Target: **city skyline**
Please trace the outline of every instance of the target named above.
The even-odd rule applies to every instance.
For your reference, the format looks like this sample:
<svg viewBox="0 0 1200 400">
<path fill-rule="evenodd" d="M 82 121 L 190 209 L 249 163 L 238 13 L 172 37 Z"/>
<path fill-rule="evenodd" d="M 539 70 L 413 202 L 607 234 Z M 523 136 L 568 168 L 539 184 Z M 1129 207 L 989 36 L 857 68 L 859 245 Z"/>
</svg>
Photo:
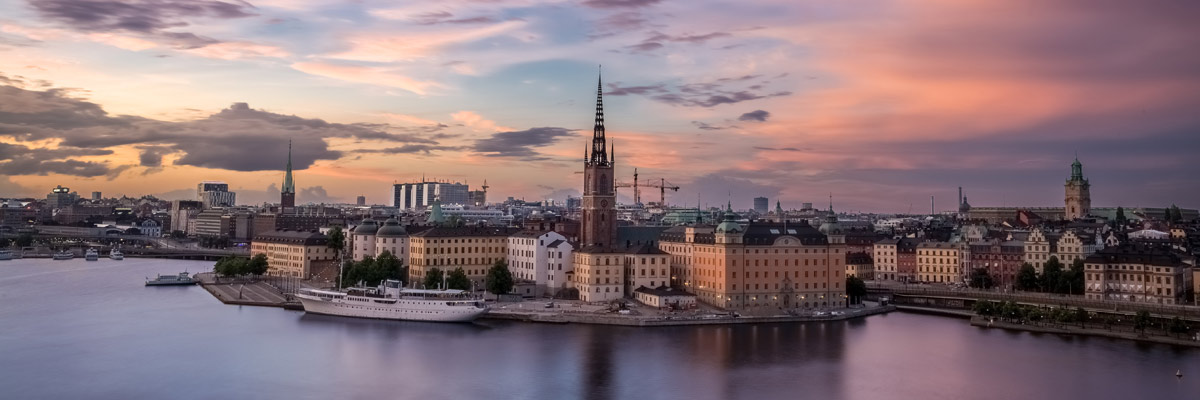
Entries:
<svg viewBox="0 0 1200 400">
<path fill-rule="evenodd" d="M 1062 4 L 879 2 L 869 6 L 794 2 L 691 6 L 662 1 L 592 0 L 573 5 L 554 2 L 446 2 L 400 9 L 372 3 L 270 1 L 134 2 L 127 9 L 98 2 L 41 1 L 0 3 L 0 86 L 0 197 L 39 197 L 58 184 L 86 193 L 186 196 L 200 180 L 226 180 L 241 202 L 278 201 L 289 139 L 295 141 L 296 202 L 351 202 L 360 194 L 370 203 L 387 204 L 392 181 L 407 182 L 424 175 L 477 185 L 488 179 L 493 199 L 580 196 L 579 144 L 586 136 L 597 64 L 604 64 L 608 135 L 622 155 L 616 179 L 628 182 L 637 167 L 643 178 L 664 178 L 683 187 L 667 197 L 674 205 L 717 205 L 729 200 L 743 210 L 759 195 L 792 209 L 834 193 L 838 209 L 874 212 L 924 212 L 935 195 L 939 211 L 955 210 L 956 187 L 963 186 L 973 206 L 1059 206 L 1075 152 L 1086 167 L 1095 206 L 1194 207 L 1200 179 L 1190 175 L 1189 154 L 1199 147 L 1196 78 L 1200 60 L 1192 52 L 1200 32 L 1188 22 L 1196 6 L 1165 1 L 1153 6 L 1109 2 L 1078 9 Z"/>
</svg>

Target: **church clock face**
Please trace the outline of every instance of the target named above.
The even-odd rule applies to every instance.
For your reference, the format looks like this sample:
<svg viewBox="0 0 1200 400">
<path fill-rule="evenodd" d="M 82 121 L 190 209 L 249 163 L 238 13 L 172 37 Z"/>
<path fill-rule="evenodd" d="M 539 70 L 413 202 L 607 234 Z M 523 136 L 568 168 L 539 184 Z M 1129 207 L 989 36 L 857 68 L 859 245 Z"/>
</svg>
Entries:
<svg viewBox="0 0 1200 400">
<path fill-rule="evenodd" d="M 602 206 L 600 207 L 607 207 L 608 203 L 607 204 L 607 200 L 602 200 L 600 205 Z"/>
</svg>

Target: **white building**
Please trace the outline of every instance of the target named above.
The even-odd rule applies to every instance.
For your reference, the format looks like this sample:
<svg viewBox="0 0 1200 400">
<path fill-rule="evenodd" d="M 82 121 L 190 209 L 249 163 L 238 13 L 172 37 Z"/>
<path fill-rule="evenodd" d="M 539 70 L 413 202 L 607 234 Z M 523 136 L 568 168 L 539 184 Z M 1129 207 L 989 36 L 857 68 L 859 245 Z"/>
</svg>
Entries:
<svg viewBox="0 0 1200 400">
<path fill-rule="evenodd" d="M 389 252 L 397 258 L 401 260 L 407 260 L 409 237 L 407 232 L 403 226 L 394 218 L 390 218 L 376 231 L 375 236 L 374 257 L 377 257 L 385 251 Z"/>
<path fill-rule="evenodd" d="M 467 208 L 461 205 L 453 204 L 448 205 L 443 203 L 441 207 L 443 215 L 447 218 L 456 217 L 468 225 L 472 225 L 480 223 L 485 223 L 489 225 L 500 226 L 508 225 L 513 219 L 511 215 L 506 215 L 502 210 L 490 209 L 483 209 Z"/>
<path fill-rule="evenodd" d="M 413 183 L 393 184 L 393 205 L 402 210 L 423 209 L 433 204 L 434 198 L 439 199 L 443 205 L 456 204 L 471 204 L 468 195 L 469 189 L 468 185 L 460 183 L 432 182 L 417 182 Z"/>
<path fill-rule="evenodd" d="M 568 287 L 568 274 L 573 270 L 572 257 L 572 248 L 564 236 L 556 232 L 523 231 L 510 236 L 508 240 L 507 263 L 515 280 L 533 282 L 536 286 L 535 296 L 552 295 Z"/>
<path fill-rule="evenodd" d="M 379 229 L 379 225 L 373 220 L 368 218 L 363 220 L 348 236 L 351 237 L 351 242 L 350 253 L 354 261 L 361 261 L 367 256 L 376 256 L 376 234 Z"/>
<path fill-rule="evenodd" d="M 197 185 L 197 200 L 203 203 L 203 208 L 222 207 L 230 207 L 236 205 L 236 193 L 228 190 L 228 184 L 217 181 L 205 181 Z"/>
</svg>

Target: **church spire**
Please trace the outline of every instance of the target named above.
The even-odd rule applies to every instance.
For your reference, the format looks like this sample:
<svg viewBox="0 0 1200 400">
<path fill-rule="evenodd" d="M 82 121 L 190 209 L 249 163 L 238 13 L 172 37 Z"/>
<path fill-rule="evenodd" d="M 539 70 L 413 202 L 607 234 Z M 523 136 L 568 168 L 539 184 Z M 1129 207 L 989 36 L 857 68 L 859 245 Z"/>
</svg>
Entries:
<svg viewBox="0 0 1200 400">
<path fill-rule="evenodd" d="M 292 163 L 291 159 L 292 153 L 292 143 L 290 139 L 289 141 L 288 154 L 285 177 L 282 185 L 281 192 L 284 193 L 295 193 L 294 183 L 293 179 L 292 168 Z"/>
<path fill-rule="evenodd" d="M 602 97 L 602 78 L 598 73 L 598 84 L 593 138 L 592 149 L 590 156 L 590 163 L 605 164 L 609 162 L 606 143 L 604 121 Z"/>
</svg>

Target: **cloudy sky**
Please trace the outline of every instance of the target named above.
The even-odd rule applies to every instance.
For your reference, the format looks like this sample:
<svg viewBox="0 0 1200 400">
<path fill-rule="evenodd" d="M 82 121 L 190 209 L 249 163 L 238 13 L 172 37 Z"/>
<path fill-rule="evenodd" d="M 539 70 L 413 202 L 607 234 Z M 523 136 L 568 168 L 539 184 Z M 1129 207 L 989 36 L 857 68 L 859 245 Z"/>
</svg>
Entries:
<svg viewBox="0 0 1200 400">
<path fill-rule="evenodd" d="M 349 201 L 361 193 L 372 203 L 389 204 L 390 184 L 426 177 L 491 185 L 492 197 L 546 198 L 578 193 L 583 146 L 590 134 L 598 66 L 603 65 L 606 120 L 621 174 L 668 180 L 683 187 L 669 203 L 749 206 L 751 197 L 765 195 L 791 209 L 801 202 L 824 203 L 832 192 L 839 210 L 880 211 L 928 210 L 930 196 L 937 196 L 939 210 L 951 209 L 959 185 L 975 205 L 1060 205 L 1070 163 L 1077 152 L 1093 185 L 1094 206 L 1200 206 L 1196 154 L 1200 146 L 1200 5 L 1195 1 L 872 0 L 850 1 L 495 0 L 412 2 L 356 0 L 2 0 L 0 4 L 0 196 L 42 196 L 58 183 L 84 193 L 185 196 L 202 180 L 226 180 L 251 203 L 277 194 L 289 140 L 293 142 L 299 202 Z"/>
</svg>

